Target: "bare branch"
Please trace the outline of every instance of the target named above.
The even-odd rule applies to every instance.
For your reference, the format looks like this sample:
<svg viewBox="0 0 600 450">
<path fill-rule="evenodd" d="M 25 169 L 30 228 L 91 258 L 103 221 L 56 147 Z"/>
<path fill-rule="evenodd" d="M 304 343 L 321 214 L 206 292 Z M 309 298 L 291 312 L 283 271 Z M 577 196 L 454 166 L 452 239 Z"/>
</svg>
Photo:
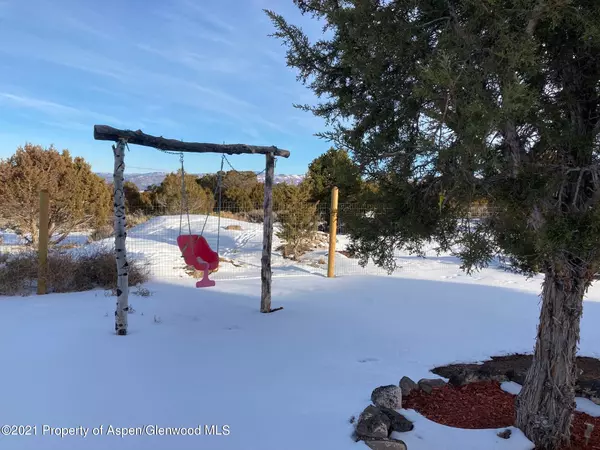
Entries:
<svg viewBox="0 0 600 450">
<path fill-rule="evenodd" d="M 528 35 L 532 36 L 533 35 L 541 17 L 541 14 L 545 6 L 546 1 L 542 0 L 533 8 L 532 16 L 529 21 L 526 30 Z"/>
<path fill-rule="evenodd" d="M 577 183 L 575 194 L 574 194 L 572 203 L 573 207 L 576 207 L 577 199 L 578 199 L 579 191 L 583 177 L 583 174 L 588 170 L 586 169 L 587 170 L 582 170 L 580 171 Z"/>
</svg>

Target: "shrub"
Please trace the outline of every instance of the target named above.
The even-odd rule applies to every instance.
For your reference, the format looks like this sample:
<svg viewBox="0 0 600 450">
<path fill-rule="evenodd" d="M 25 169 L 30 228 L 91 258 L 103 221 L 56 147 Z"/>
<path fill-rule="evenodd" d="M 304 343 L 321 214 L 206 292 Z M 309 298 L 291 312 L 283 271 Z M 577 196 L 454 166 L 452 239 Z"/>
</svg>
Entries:
<svg viewBox="0 0 600 450">
<path fill-rule="evenodd" d="M 196 177 L 193 175 L 186 174 L 184 178 L 186 187 L 185 198 L 182 198 L 181 188 L 182 178 L 180 169 L 177 173 L 172 173 L 168 174 L 160 185 L 151 190 L 150 198 L 151 204 L 155 205 L 166 214 L 178 214 L 182 211 L 182 207 L 191 214 L 204 214 L 214 209 L 214 201 L 213 192 L 204 188 L 196 182 Z"/>
<path fill-rule="evenodd" d="M 74 256 L 71 254 L 64 255 L 70 258 L 71 266 L 73 269 L 73 275 L 71 284 L 73 288 L 61 292 L 89 290 L 97 287 L 104 288 L 112 288 L 116 286 L 117 282 L 117 275 L 115 257 L 112 248 L 106 247 L 97 247 L 87 253 Z M 148 267 L 141 261 L 134 258 L 128 257 L 129 271 L 129 285 L 134 286 L 141 284 L 147 281 L 149 276 L 148 271 Z"/>
<path fill-rule="evenodd" d="M 38 145 L 27 144 L 23 147 L 19 147 L 14 155 L 7 159 L 0 161 L 0 214 L 3 220 L 10 222 L 18 234 L 37 248 L 39 211 L 39 196 L 42 189 L 48 190 L 50 199 L 49 216 L 49 236 L 51 245 L 60 244 L 72 231 L 84 228 L 94 227 L 105 222 L 110 215 L 112 200 L 111 191 L 103 179 L 92 172 L 91 166 L 80 157 L 73 158 L 67 150 L 59 152 L 52 147 L 44 148 Z"/>
<path fill-rule="evenodd" d="M 142 211 L 141 210 L 137 210 L 132 213 L 126 216 L 127 227 L 130 228 L 135 227 L 142 224 L 147 222 L 150 218 L 150 216 L 146 214 Z"/>
<path fill-rule="evenodd" d="M 284 242 L 280 248 L 285 258 L 297 259 L 307 251 L 311 249 L 317 230 L 318 217 L 317 212 L 317 204 L 309 201 L 310 191 L 305 187 L 300 186 L 290 190 L 287 195 L 286 208 L 278 211 L 278 217 L 280 225 L 280 230 L 275 234 Z"/>
<path fill-rule="evenodd" d="M 25 252 L 16 254 L 6 255 L 4 263 L 0 267 L 0 295 L 17 295 L 29 291 L 35 287 L 34 281 L 37 279 L 37 255 L 33 252 Z"/>
<path fill-rule="evenodd" d="M 97 247 L 85 253 L 67 253 L 51 252 L 48 257 L 48 265 L 47 284 L 49 293 L 80 292 L 96 288 L 111 289 L 116 288 L 117 276 L 115 258 L 112 249 L 105 247 Z M 0 295 L 14 295 L 31 293 L 36 286 L 38 277 L 38 261 L 36 252 L 29 252 L 10 256 L 0 268 Z M 141 285 L 149 279 L 148 267 L 139 260 L 129 258 L 129 286 Z"/>
<path fill-rule="evenodd" d="M 114 229 L 111 225 L 103 225 L 99 227 L 92 232 L 89 237 L 89 241 L 93 242 L 102 240 L 110 238 L 114 235 Z"/>
<path fill-rule="evenodd" d="M 263 223 L 264 219 L 264 210 L 260 209 L 255 209 L 257 210 L 251 210 L 244 214 L 244 220 L 250 223 Z"/>
</svg>

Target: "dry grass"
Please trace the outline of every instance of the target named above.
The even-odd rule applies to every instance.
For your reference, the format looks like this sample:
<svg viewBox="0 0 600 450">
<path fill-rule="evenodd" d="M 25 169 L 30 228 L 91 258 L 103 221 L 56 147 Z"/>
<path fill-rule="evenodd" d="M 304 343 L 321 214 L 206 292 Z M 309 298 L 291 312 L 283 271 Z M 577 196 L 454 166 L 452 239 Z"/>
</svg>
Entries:
<svg viewBox="0 0 600 450">
<path fill-rule="evenodd" d="M 147 215 L 143 212 L 138 210 L 126 216 L 127 228 L 132 228 L 147 222 L 151 219 L 151 215 Z"/>
<path fill-rule="evenodd" d="M 249 223 L 258 224 L 263 223 L 264 219 L 264 210 L 260 209 L 243 212 L 238 212 L 234 213 L 227 211 L 221 211 L 221 217 L 227 219 L 231 219 Z M 274 222 L 278 222 L 278 215 L 276 209 L 273 213 L 273 218 Z M 213 216 L 217 216 L 219 214 L 215 213 Z"/>
<path fill-rule="evenodd" d="M 80 292 L 97 288 L 112 289 L 116 286 L 117 279 L 115 258 L 112 249 L 99 247 L 81 254 L 53 252 L 49 254 L 48 263 L 47 285 L 49 293 Z M 0 267 L 0 295 L 26 295 L 32 293 L 36 289 L 38 276 L 38 267 L 37 256 L 33 251 L 10 256 Z M 149 273 L 147 267 L 139 260 L 129 260 L 129 282 L 130 286 L 142 284 L 148 280 Z"/>
<path fill-rule="evenodd" d="M 316 249 L 327 248 L 329 239 L 326 233 L 315 231 L 311 237 L 304 239 L 298 239 L 292 244 L 284 243 L 276 248 L 276 251 L 281 252 L 283 257 L 298 261 L 305 254 Z M 321 262 L 317 262 L 320 264 L 325 264 L 325 261 Z"/>
<path fill-rule="evenodd" d="M 240 213 L 234 213 L 227 211 L 221 211 L 221 217 L 226 219 L 241 220 L 242 220 L 242 214 Z M 216 214 L 211 214 L 211 216 L 217 216 L 218 214 L 214 213 Z"/>
<path fill-rule="evenodd" d="M 114 228 L 110 225 L 104 225 L 99 227 L 91 233 L 88 239 L 89 242 L 94 242 L 110 238 L 114 235 Z"/>
<path fill-rule="evenodd" d="M 90 242 L 95 242 L 106 239 L 114 237 L 114 228 L 112 223 L 107 223 L 100 226 L 91 233 L 88 240 Z M 126 225 L 128 229 L 132 228 L 147 222 L 153 217 L 140 211 L 136 211 L 133 213 L 126 215 Z"/>
</svg>

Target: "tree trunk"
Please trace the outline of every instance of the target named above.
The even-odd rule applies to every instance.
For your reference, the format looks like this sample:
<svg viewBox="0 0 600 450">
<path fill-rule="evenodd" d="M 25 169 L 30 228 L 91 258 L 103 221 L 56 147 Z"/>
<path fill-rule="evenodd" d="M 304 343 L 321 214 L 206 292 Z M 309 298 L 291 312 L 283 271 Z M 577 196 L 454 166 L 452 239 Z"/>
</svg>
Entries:
<svg viewBox="0 0 600 450">
<path fill-rule="evenodd" d="M 31 234 L 31 238 L 29 240 L 33 248 L 37 249 L 38 245 L 39 232 L 38 225 L 36 222 L 37 216 L 36 218 L 31 220 L 31 223 L 29 227 L 30 229 Z"/>
<path fill-rule="evenodd" d="M 128 265 L 126 255 L 126 223 L 124 185 L 124 165 L 125 141 L 121 140 L 113 147 L 114 153 L 114 217 L 115 247 L 117 271 L 117 300 L 115 314 L 115 330 L 117 335 L 127 335 L 128 303 Z"/>
<path fill-rule="evenodd" d="M 272 272 L 271 261 L 273 230 L 273 201 L 272 192 L 274 176 L 275 157 L 271 154 L 266 154 L 266 165 L 264 187 L 264 211 L 263 234 L 263 243 L 261 263 L 261 304 L 260 309 L 261 313 L 271 313 L 271 292 Z"/>
<path fill-rule="evenodd" d="M 575 394 L 574 387 L 577 379 L 576 356 L 580 330 L 580 320 L 583 308 L 583 296 L 590 283 L 583 275 L 560 276 L 553 270 L 548 270 L 545 275 L 542 293 L 542 304 L 536 344 L 532 364 L 527 374 L 523 388 L 516 401 L 516 424 L 535 445 L 539 450 L 553 450 L 570 441 L 570 431 L 572 415 L 575 407 Z"/>
</svg>

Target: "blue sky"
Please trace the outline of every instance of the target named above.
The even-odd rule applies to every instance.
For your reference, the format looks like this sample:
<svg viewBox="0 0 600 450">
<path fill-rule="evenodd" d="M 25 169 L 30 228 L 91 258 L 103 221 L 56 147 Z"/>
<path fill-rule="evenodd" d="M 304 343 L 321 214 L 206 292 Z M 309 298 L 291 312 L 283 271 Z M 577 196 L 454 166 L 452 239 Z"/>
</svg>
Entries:
<svg viewBox="0 0 600 450">
<path fill-rule="evenodd" d="M 186 141 L 272 145 L 291 150 L 290 160 L 278 159 L 277 173 L 303 174 L 311 160 L 327 150 L 329 143 L 313 136 L 325 126 L 320 119 L 293 107 L 293 103 L 313 103 L 316 97 L 296 80 L 296 73 L 285 65 L 285 49 L 277 39 L 267 36 L 274 30 L 262 8 L 272 9 L 304 27 L 310 34 L 319 32 L 319 24 L 301 16 L 291 0 L 0 0 L 0 158 L 5 158 L 26 142 L 65 148 L 89 161 L 95 171 L 112 171 L 111 143 L 93 141 L 93 124 L 105 124 L 119 128 L 140 129 L 148 133 Z M 178 158 L 145 147 L 132 146 L 126 157 L 127 172 L 169 171 L 178 168 Z M 218 169 L 220 155 L 186 155 L 186 170 L 190 172 L 211 172 Z M 262 170 L 265 160 L 257 155 L 229 157 L 238 170 Z"/>
</svg>

